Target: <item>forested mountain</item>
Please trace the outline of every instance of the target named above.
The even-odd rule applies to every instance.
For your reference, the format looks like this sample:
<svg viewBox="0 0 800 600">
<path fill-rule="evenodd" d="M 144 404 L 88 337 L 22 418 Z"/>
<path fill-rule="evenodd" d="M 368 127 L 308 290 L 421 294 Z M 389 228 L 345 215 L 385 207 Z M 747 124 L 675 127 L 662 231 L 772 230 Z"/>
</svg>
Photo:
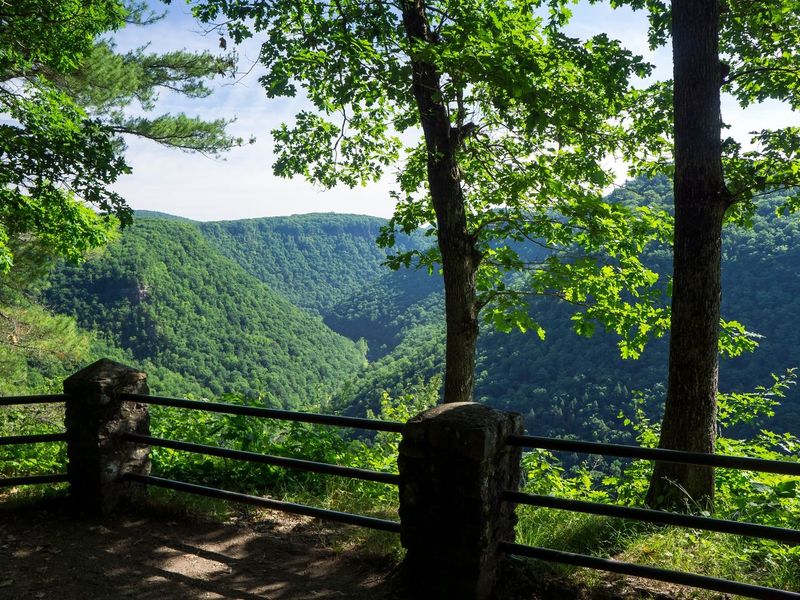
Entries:
<svg viewBox="0 0 800 600">
<path fill-rule="evenodd" d="M 368 359 L 376 360 L 388 354 L 406 339 L 410 331 L 417 327 L 444 323 L 443 282 L 439 273 L 428 274 L 426 270 L 410 268 L 383 273 L 334 306 L 324 317 L 326 323 L 334 330 L 352 339 L 364 339 L 368 345 Z"/>
<path fill-rule="evenodd" d="M 443 370 L 442 284 L 440 275 L 408 268 L 395 272 L 380 266 L 385 254 L 373 244 L 382 220 L 348 215 L 308 215 L 200 224 L 142 217 L 106 254 L 81 267 L 64 267 L 55 274 L 46 301 L 59 311 L 76 316 L 82 327 L 101 332 L 105 347 L 97 350 L 146 367 L 170 392 L 213 395 L 225 391 L 240 391 L 297 406 L 332 393 L 340 410 L 357 414 L 377 406 L 384 389 L 397 396 L 438 376 Z M 530 306 L 547 330 L 545 342 L 530 334 L 504 334 L 484 327 L 478 348 L 476 400 L 524 413 L 529 431 L 545 435 L 573 435 L 589 439 L 627 439 L 631 433 L 620 426 L 619 413 L 634 414 L 635 391 L 645 392 L 652 415 L 657 415 L 663 396 L 666 368 L 666 339 L 652 342 L 639 360 L 621 361 L 614 336 L 600 332 L 587 339 L 573 333 L 569 308 L 551 299 L 538 298 Z M 800 296 L 800 226 L 793 217 L 778 219 L 773 212 L 780 199 L 767 200 L 749 230 L 731 226 L 726 230 L 723 316 L 740 321 L 762 337 L 756 353 L 721 361 L 721 390 L 746 391 L 771 383 L 771 375 L 800 364 L 800 330 L 794 319 Z M 613 196 L 620 202 L 670 207 L 670 184 L 663 179 L 632 182 Z M 776 429 L 800 428 L 800 404 L 796 391 L 785 399 Z M 670 267 L 669 251 L 652 248 L 645 259 L 666 277 Z M 367 343 L 369 364 L 365 364 L 361 339 Z"/>
<path fill-rule="evenodd" d="M 548 331 L 544 343 L 532 334 L 503 334 L 484 327 L 479 343 L 476 373 L 476 400 L 525 413 L 528 430 L 543 435 L 575 435 L 588 439 L 626 439 L 631 432 L 620 428 L 619 412 L 633 416 L 635 392 L 644 392 L 650 414 L 659 416 L 666 378 L 667 339 L 652 341 L 640 359 L 621 361 L 614 336 L 600 332 L 586 339 L 572 332 L 569 308 L 551 299 L 534 299 L 531 308 Z M 723 317 L 743 322 L 749 330 L 761 336 L 756 353 L 721 360 L 721 391 L 751 391 L 758 385 L 770 385 L 772 376 L 800 364 L 800 329 L 793 315 L 798 311 L 800 227 L 795 217 L 777 218 L 774 211 L 782 199 L 775 197 L 765 200 L 750 229 L 730 225 L 725 232 L 723 278 Z M 441 371 L 444 351 L 441 331 L 442 303 L 439 280 L 418 272 L 400 272 L 382 277 L 339 305 L 339 316 L 327 320 L 335 330 L 351 335 L 357 332 L 368 340 L 374 361 L 349 388 L 343 403 L 356 412 L 376 405 L 384 388 L 400 394 L 408 382 L 416 382 Z M 648 181 L 633 181 L 614 194 L 616 201 L 670 208 L 672 190 L 666 177 Z M 789 431 L 800 429 L 800 395 L 794 390 L 784 400 L 774 428 Z M 672 263 L 668 248 L 651 249 L 644 259 L 667 280 Z"/>
<path fill-rule="evenodd" d="M 375 217 L 335 214 L 313 214 L 280 217 L 205 223 L 199 225 L 202 232 L 224 255 L 240 264 L 245 270 L 282 294 L 296 305 L 326 315 L 335 304 L 360 290 L 366 282 L 380 275 L 386 252 L 378 247 L 375 241 L 385 220 Z"/>
<path fill-rule="evenodd" d="M 144 218 L 151 218 L 176 221 L 198 223 L 191 219 L 158 211 L 146 210 L 135 210 L 135 216 L 137 219 Z"/>
<path fill-rule="evenodd" d="M 175 372 L 215 394 L 231 391 L 263 396 L 268 404 L 297 406 L 333 392 L 345 377 L 352 376 L 364 363 L 364 348 L 328 329 L 321 320 L 300 309 L 225 257 L 203 237 L 196 225 L 172 220 L 142 218 L 102 255 L 80 266 L 64 266 L 53 274 L 51 287 L 45 293 L 45 301 L 57 311 L 74 316 L 83 328 L 98 332 L 103 340 L 126 351 L 136 363 L 146 361 Z"/>
<path fill-rule="evenodd" d="M 502 333 L 484 325 L 479 341 L 476 368 L 476 401 L 524 413 L 529 432 L 544 435 L 576 435 L 588 439 L 627 439 L 631 432 L 619 430 L 618 414 L 622 410 L 629 415 L 634 412 L 632 390 L 646 390 L 664 379 L 665 340 L 655 341 L 638 361 L 621 361 L 614 337 L 600 333 L 590 338 L 580 337 L 571 330 L 570 309 L 551 299 L 535 299 L 531 307 L 548 332 L 544 342 L 532 333 Z M 442 292 L 418 285 L 408 288 L 418 293 L 393 294 L 389 284 L 402 278 L 388 276 L 368 287 L 374 297 L 389 299 L 387 307 L 407 305 L 408 312 L 381 320 L 392 308 L 376 311 L 374 303 L 359 304 L 361 295 L 345 305 L 350 311 L 340 331 L 356 331 L 359 324 L 368 335 L 367 341 L 385 340 L 384 351 L 347 388 L 340 401 L 343 409 L 357 414 L 376 407 L 384 390 L 399 396 L 411 385 L 418 385 L 442 372 L 444 364 L 444 328 L 442 322 Z M 402 302 L 391 302 L 399 296 Z M 416 275 L 408 274 L 411 281 Z"/>
</svg>

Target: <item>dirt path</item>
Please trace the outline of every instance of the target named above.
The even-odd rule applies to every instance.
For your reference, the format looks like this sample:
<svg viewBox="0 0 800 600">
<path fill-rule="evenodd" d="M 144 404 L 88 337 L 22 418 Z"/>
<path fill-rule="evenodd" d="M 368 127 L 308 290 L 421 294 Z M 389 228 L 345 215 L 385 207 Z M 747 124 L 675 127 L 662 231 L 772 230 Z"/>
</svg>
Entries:
<svg viewBox="0 0 800 600">
<path fill-rule="evenodd" d="M 288 524 L 285 519 L 239 525 L 197 521 L 186 518 L 145 516 L 132 514 L 111 519 L 75 519 L 61 508 L 0 512 L 0 600 L 114 600 L 128 598 L 147 600 L 204 600 L 208 599 L 277 600 L 344 598 L 377 599 L 389 598 L 384 581 L 389 567 L 346 552 L 335 552 L 326 546 L 326 537 L 331 531 L 299 519 Z"/>
<path fill-rule="evenodd" d="M 47 509 L 0 510 L 0 600 L 295 600 L 316 599 L 393 600 L 397 596 L 388 580 L 394 565 L 360 551 L 334 551 L 331 540 L 342 539 L 342 528 L 314 520 L 275 512 L 259 512 L 257 517 L 242 515 L 232 524 L 161 513 L 158 507 L 147 506 L 139 512 L 100 519 L 76 518 L 58 504 L 50 504 Z M 519 565 L 502 574 L 498 600 L 573 600 L 648 599 L 669 600 L 683 596 L 678 588 L 652 587 L 652 583 L 611 577 L 605 585 L 589 588 L 557 579 L 542 578 Z"/>
</svg>

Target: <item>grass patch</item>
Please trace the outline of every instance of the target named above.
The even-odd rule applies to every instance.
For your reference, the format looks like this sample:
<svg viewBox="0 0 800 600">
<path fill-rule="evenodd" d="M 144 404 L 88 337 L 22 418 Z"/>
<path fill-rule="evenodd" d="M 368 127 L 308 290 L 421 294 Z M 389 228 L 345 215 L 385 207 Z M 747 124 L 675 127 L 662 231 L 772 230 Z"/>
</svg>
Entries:
<svg viewBox="0 0 800 600">
<path fill-rule="evenodd" d="M 0 489 L 0 511 L 7 512 L 24 509 L 41 504 L 46 504 L 52 501 L 62 501 L 67 498 L 68 483 L 54 483 L 56 484 L 38 485 L 27 485 L 8 488 Z"/>
<path fill-rule="evenodd" d="M 518 507 L 517 541 L 522 544 L 615 559 L 621 561 L 699 574 L 785 590 L 800 591 L 800 549 L 772 542 L 766 542 L 740 536 L 672 527 L 658 526 L 622 520 L 542 508 Z M 619 575 L 551 563 L 530 560 L 531 569 L 541 577 L 560 579 L 565 587 L 585 590 L 589 597 L 604 597 L 612 584 L 622 579 Z M 653 582 L 646 587 L 682 598 L 704 600 L 721 597 L 719 593 Z M 642 585 L 639 581 L 629 585 Z"/>
</svg>

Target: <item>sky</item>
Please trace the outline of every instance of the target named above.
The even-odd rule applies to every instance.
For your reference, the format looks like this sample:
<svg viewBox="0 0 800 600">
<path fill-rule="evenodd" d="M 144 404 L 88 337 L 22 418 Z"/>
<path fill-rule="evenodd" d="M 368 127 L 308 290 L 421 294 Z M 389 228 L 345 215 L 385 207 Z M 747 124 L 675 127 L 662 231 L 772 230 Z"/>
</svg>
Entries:
<svg viewBox="0 0 800 600">
<path fill-rule="evenodd" d="M 173 93 L 162 93 L 157 108 L 160 112 L 180 113 L 207 118 L 236 118 L 229 132 L 247 139 L 255 136 L 256 142 L 232 150 L 218 159 L 161 147 L 147 140 L 128 139 L 127 159 L 134 172 L 120 179 L 114 187 L 134 209 L 155 210 L 203 221 L 226 220 L 319 212 L 336 212 L 390 217 L 394 208 L 390 194 L 395 179 L 390 171 L 380 182 L 353 189 L 342 187 L 326 190 L 298 178 L 282 179 L 272 174 L 274 158 L 270 131 L 284 122 L 291 123 L 295 113 L 307 107 L 302 99 L 269 99 L 257 81 L 260 69 L 256 61 L 260 45 L 256 38 L 238 48 L 241 76 L 215 80 L 213 95 L 203 99 L 187 99 Z M 651 52 L 647 45 L 647 24 L 645 13 L 580 2 L 575 8 L 569 34 L 584 38 L 603 32 L 622 41 L 626 47 L 655 65 L 654 78 L 669 78 L 671 70 L 669 46 Z M 118 50 L 125 51 L 148 44 L 151 51 L 158 52 L 183 49 L 219 53 L 219 33 L 207 31 L 195 21 L 181 0 L 174 0 L 170 6 L 152 2 L 154 8 L 167 13 L 161 21 L 145 27 L 129 26 L 113 36 Z M 800 124 L 800 116 L 775 101 L 743 111 L 730 99 L 723 98 L 723 118 L 731 127 L 728 133 L 741 141 L 748 140 L 748 132 L 758 129 Z M 623 178 L 624 166 L 618 164 L 617 170 Z"/>
</svg>

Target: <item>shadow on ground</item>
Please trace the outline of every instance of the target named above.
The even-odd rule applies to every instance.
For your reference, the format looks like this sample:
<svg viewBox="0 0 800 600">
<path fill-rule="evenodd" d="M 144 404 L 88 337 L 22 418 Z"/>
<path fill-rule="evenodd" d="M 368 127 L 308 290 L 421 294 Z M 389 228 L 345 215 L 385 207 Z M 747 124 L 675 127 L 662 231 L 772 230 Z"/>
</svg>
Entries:
<svg viewBox="0 0 800 600">
<path fill-rule="evenodd" d="M 403 597 L 391 562 L 360 551 L 334 551 L 331 540 L 342 539 L 342 527 L 328 525 L 315 520 L 278 513 L 259 514 L 259 519 L 245 518 L 235 523 L 223 523 L 166 513 L 157 506 L 145 506 L 141 510 L 99 519 L 74 517 L 57 498 L 33 507 L 0 510 L 0 600 L 290 600 L 323 599 L 392 600 Z M 497 600 L 670 600 L 684 596 L 675 590 L 653 589 L 643 585 L 632 586 L 624 578 L 610 578 L 602 585 L 589 588 L 526 561 L 514 560 L 505 563 L 496 595 Z"/>
<path fill-rule="evenodd" d="M 46 510 L 41 508 L 0 512 L 0 599 L 27 600 L 106 600 L 132 598 L 147 600 L 219 599 L 264 600 L 326 599 L 331 598 L 381 599 L 390 597 L 385 579 L 391 566 L 327 548 L 325 531 L 299 521 L 287 527 L 286 522 L 268 521 L 245 525 L 200 522 L 183 517 L 130 514 L 100 519 L 76 519 L 60 506 L 49 506 Z"/>
</svg>

